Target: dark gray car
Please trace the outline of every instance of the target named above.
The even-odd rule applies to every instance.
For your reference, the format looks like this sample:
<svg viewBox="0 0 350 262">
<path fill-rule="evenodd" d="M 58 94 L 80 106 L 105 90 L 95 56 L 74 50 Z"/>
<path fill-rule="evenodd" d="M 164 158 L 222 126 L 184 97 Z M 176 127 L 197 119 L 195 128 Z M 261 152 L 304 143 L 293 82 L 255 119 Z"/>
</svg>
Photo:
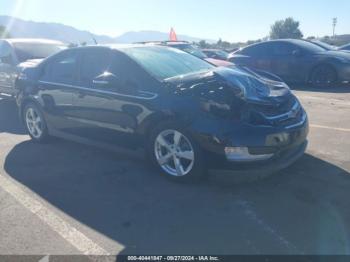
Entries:
<svg viewBox="0 0 350 262">
<path fill-rule="evenodd" d="M 323 87 L 338 83 L 349 83 L 350 79 L 350 53 L 333 50 L 329 50 L 317 44 L 302 40 L 290 39 L 280 40 L 268 41 L 248 46 L 230 55 L 229 60 L 235 64 L 261 70 L 267 71 L 277 75 L 287 82 L 292 83 L 310 83 L 316 86 Z"/>
<path fill-rule="evenodd" d="M 11 96 L 14 96 L 16 92 L 14 86 L 15 81 L 17 77 L 21 70 L 25 67 L 30 67 L 35 65 L 44 58 L 45 58 L 67 47 L 62 43 L 63 42 L 41 39 L 17 39 L 0 39 L 0 93 Z"/>
</svg>

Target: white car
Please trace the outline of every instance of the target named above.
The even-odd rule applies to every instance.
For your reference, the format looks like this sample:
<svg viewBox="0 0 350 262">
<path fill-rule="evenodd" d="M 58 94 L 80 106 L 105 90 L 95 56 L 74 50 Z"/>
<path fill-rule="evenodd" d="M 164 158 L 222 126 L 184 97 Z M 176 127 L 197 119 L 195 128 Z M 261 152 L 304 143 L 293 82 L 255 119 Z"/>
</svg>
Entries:
<svg viewBox="0 0 350 262">
<path fill-rule="evenodd" d="M 10 96 L 14 96 L 16 94 L 15 87 L 15 81 L 17 77 L 21 70 L 25 67 L 29 67 L 35 65 L 43 59 L 51 55 L 56 53 L 61 50 L 67 48 L 65 44 L 59 41 L 56 41 L 44 39 L 25 39 L 13 38 L 11 39 L 0 39 L 0 93 Z"/>
</svg>

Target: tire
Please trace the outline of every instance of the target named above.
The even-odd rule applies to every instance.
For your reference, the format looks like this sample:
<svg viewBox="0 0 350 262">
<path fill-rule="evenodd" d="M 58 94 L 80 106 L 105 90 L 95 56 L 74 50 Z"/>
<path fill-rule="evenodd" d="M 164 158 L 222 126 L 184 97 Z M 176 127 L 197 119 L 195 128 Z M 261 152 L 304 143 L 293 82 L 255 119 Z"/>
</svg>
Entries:
<svg viewBox="0 0 350 262">
<path fill-rule="evenodd" d="M 331 66 L 327 65 L 319 65 L 312 70 L 310 77 L 310 81 L 312 85 L 312 86 L 321 88 L 330 87 L 336 84 L 337 82 L 337 73 Z"/>
<path fill-rule="evenodd" d="M 202 150 L 190 134 L 183 128 L 175 122 L 165 122 L 160 124 L 151 131 L 147 143 L 147 157 L 156 168 L 160 171 L 161 175 L 173 181 L 180 182 L 196 182 L 203 178 L 206 173 L 204 163 Z"/>
<path fill-rule="evenodd" d="M 47 126 L 45 119 L 41 110 L 35 103 L 31 102 L 24 106 L 23 113 L 23 118 L 25 126 L 26 129 L 31 138 L 34 142 L 40 143 L 44 143 L 48 141 L 49 137 Z"/>
</svg>

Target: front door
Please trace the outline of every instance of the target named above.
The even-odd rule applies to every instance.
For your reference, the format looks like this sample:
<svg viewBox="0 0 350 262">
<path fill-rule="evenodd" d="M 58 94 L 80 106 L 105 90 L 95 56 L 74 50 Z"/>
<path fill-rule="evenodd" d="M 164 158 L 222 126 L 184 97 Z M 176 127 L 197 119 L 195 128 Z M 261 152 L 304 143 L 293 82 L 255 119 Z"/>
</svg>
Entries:
<svg viewBox="0 0 350 262">
<path fill-rule="evenodd" d="M 76 89 L 73 99 L 74 111 L 74 119 L 79 127 L 79 135 L 96 140 L 131 147 L 138 146 L 139 141 L 135 133 L 138 123 L 138 118 L 150 111 L 144 105 L 151 95 L 138 92 L 136 84 L 125 81 L 128 73 L 125 72 L 129 59 L 122 55 L 118 56 L 113 50 L 98 48 L 94 49 L 92 48 L 87 50 L 83 53 L 80 65 L 80 71 L 79 84 L 80 88 Z M 137 70 L 134 68 L 128 68 L 128 72 L 137 78 Z"/>
</svg>

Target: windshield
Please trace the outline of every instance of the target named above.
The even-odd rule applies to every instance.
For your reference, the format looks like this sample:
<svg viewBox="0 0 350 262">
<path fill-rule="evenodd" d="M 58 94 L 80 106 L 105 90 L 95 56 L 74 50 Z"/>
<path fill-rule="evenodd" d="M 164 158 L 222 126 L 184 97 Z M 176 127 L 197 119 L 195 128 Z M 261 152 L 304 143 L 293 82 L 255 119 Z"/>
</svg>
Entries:
<svg viewBox="0 0 350 262">
<path fill-rule="evenodd" d="M 180 45 L 172 45 L 171 47 L 177 48 L 178 49 L 183 50 L 183 51 L 200 58 L 203 59 L 208 58 L 207 55 L 198 48 L 197 48 L 192 45 L 188 44 L 182 44 Z"/>
<path fill-rule="evenodd" d="M 177 76 L 189 74 L 198 72 L 202 71 L 206 71 L 214 68 L 215 67 L 205 61 L 198 58 L 180 50 L 170 48 L 162 47 L 134 47 L 132 48 L 127 48 L 123 51 L 141 65 L 144 69 L 157 78 L 161 80 Z"/>
<path fill-rule="evenodd" d="M 20 62 L 23 62 L 27 60 L 34 59 L 40 59 L 45 58 L 67 48 L 67 47 L 62 44 L 40 43 L 15 43 L 13 44 L 14 46 L 15 52 Z"/>
<path fill-rule="evenodd" d="M 327 51 L 328 49 L 324 48 L 326 47 L 321 47 L 320 45 L 306 41 L 298 41 L 298 45 L 303 48 L 311 52 L 316 53 Z"/>
<path fill-rule="evenodd" d="M 324 42 L 318 41 L 313 41 L 313 43 L 317 45 L 326 49 L 327 50 L 336 50 L 336 47 L 333 46 Z"/>
</svg>

